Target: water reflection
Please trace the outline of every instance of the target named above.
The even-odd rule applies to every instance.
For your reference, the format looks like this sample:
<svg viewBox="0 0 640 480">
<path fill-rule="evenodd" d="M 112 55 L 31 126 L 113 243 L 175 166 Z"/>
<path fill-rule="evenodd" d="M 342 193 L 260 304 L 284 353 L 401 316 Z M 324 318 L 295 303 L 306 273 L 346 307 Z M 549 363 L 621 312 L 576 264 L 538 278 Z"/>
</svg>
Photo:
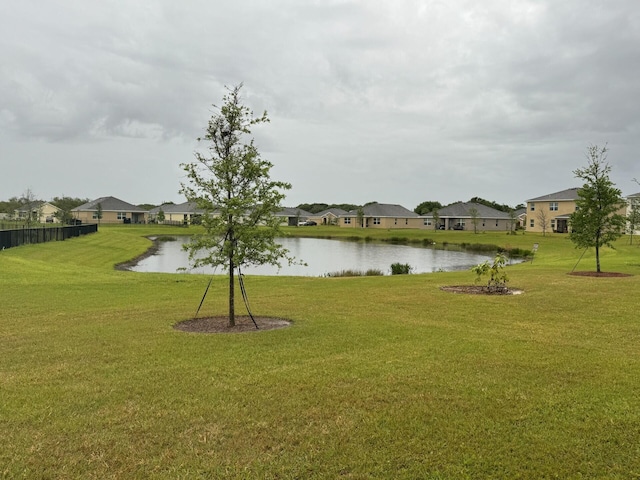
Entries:
<svg viewBox="0 0 640 480">
<path fill-rule="evenodd" d="M 371 269 L 376 269 L 390 275 L 390 266 L 394 263 L 410 264 L 413 273 L 424 273 L 467 269 L 490 258 L 490 256 L 452 250 L 445 250 L 419 246 L 396 245 L 392 244 L 309 238 L 281 238 L 277 240 L 297 259 L 304 261 L 307 265 L 283 265 L 281 269 L 271 266 L 244 267 L 243 273 L 252 275 L 311 276 L 323 276 L 333 272 L 348 270 L 365 271 Z M 224 273 L 219 267 L 216 271 L 209 267 L 190 269 L 188 254 L 182 249 L 182 245 L 189 241 L 189 237 L 177 237 L 176 241 L 161 242 L 157 253 L 140 261 L 132 270 L 140 272 L 155 272 L 174 273 L 185 267 L 189 273 Z"/>
</svg>

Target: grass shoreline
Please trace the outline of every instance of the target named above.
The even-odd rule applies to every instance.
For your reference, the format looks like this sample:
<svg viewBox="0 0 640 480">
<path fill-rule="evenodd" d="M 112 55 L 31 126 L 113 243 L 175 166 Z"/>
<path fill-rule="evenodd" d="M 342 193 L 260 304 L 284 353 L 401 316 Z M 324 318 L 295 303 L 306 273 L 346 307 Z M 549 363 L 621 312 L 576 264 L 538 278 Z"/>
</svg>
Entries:
<svg viewBox="0 0 640 480">
<path fill-rule="evenodd" d="M 198 335 L 174 331 L 173 323 L 192 317 L 210 277 L 201 275 L 157 274 L 118 271 L 113 266 L 145 252 L 151 243 L 144 235 L 172 234 L 171 228 L 102 226 L 96 235 L 0 251 L 0 393 L 0 478 L 363 478 L 631 478 L 640 471 L 640 369 L 637 295 L 640 285 L 640 249 L 620 239 L 616 249 L 603 251 L 603 270 L 633 274 L 626 278 L 587 278 L 568 275 L 581 254 L 565 237 L 487 233 L 402 231 L 409 238 L 434 236 L 436 241 L 464 240 L 525 248 L 540 244 L 534 261 L 509 267 L 510 285 L 525 290 L 525 295 L 496 297 L 455 295 L 439 290 L 442 285 L 474 284 L 470 271 L 356 278 L 248 277 L 246 281 L 254 314 L 292 319 L 292 327 L 253 335 Z M 211 314 L 226 312 L 226 278 L 214 279 L 203 309 Z M 593 255 L 587 252 L 577 269 L 594 270 Z M 365 232 L 376 239 L 390 232 Z"/>
</svg>

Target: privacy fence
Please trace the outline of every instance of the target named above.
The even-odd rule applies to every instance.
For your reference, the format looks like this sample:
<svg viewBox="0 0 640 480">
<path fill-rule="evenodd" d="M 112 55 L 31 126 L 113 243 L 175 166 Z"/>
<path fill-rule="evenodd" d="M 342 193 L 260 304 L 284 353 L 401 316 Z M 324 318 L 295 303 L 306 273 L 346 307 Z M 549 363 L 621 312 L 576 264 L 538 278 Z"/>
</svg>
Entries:
<svg viewBox="0 0 640 480">
<path fill-rule="evenodd" d="M 97 232 L 98 228 L 98 224 L 85 224 L 83 225 L 27 228 L 0 230 L 0 250 L 13 247 L 29 244 L 41 243 L 51 241 L 58 241 L 70 238 Z"/>
</svg>

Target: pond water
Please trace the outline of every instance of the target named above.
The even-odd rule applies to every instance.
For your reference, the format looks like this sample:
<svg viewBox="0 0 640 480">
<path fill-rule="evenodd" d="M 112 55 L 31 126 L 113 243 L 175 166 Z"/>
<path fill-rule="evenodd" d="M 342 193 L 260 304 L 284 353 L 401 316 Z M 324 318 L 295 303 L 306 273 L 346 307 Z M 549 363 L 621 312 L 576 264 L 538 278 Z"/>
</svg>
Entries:
<svg viewBox="0 0 640 480">
<path fill-rule="evenodd" d="M 246 267 L 242 269 L 244 274 L 273 276 L 324 276 L 331 273 L 346 270 L 366 271 L 373 268 L 382 271 L 385 275 L 390 274 L 390 266 L 394 263 L 409 264 L 412 268 L 412 273 L 427 273 L 441 271 L 463 270 L 491 258 L 490 256 L 459 251 L 438 249 L 429 247 L 400 245 L 393 244 L 310 238 L 280 238 L 276 240 L 297 259 L 304 261 L 306 265 L 288 265 L 284 262 L 281 269 L 271 266 Z M 189 273 L 221 274 L 225 272 L 220 268 L 204 267 L 190 270 L 188 255 L 182 248 L 183 244 L 189 242 L 189 237 L 177 237 L 176 241 L 161 241 L 157 253 L 140 261 L 132 270 L 139 272 L 154 272 L 175 273 L 185 267 Z"/>
</svg>

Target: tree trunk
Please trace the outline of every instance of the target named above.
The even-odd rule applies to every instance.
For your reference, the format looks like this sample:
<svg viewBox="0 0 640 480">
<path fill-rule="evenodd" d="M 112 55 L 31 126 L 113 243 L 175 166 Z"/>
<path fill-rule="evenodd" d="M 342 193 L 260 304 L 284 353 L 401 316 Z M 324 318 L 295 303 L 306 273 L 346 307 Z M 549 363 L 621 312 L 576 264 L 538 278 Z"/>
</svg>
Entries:
<svg viewBox="0 0 640 480">
<path fill-rule="evenodd" d="M 229 310 L 228 327 L 235 327 L 235 320 L 234 297 L 234 270 L 235 266 L 232 258 L 233 254 L 231 254 L 229 260 Z"/>
<path fill-rule="evenodd" d="M 600 265 L 599 252 L 599 246 L 597 242 L 596 243 L 595 247 L 596 261 L 596 268 L 597 273 L 600 273 L 601 269 Z"/>
</svg>

